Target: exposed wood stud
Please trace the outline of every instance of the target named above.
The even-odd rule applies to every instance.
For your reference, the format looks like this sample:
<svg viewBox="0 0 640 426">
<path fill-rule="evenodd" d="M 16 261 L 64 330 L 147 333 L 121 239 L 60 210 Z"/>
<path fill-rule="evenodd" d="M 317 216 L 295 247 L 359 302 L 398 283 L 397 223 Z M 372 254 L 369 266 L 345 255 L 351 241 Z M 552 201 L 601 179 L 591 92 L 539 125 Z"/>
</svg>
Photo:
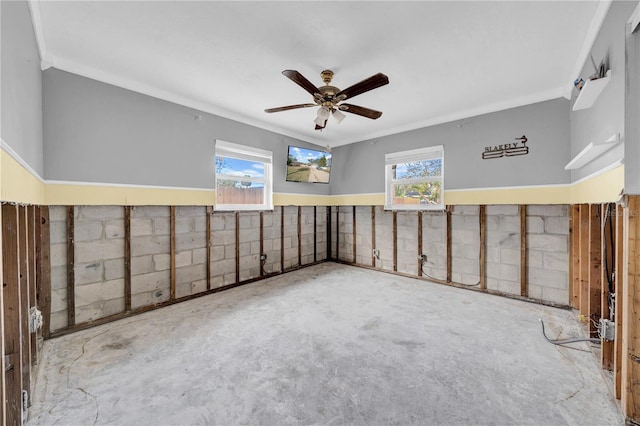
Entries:
<svg viewBox="0 0 640 426">
<path fill-rule="evenodd" d="M 371 258 L 372 266 L 375 267 L 376 265 L 376 257 L 373 253 L 373 252 L 376 248 L 376 230 L 375 226 L 376 208 L 372 204 L 371 209 L 371 223 L 372 225 L 371 230 L 372 252 L 372 260 Z"/>
<path fill-rule="evenodd" d="M 36 206 L 27 206 L 28 241 L 27 250 L 28 250 L 29 288 L 29 293 L 30 307 L 35 307 L 39 306 L 38 295 L 36 285 L 37 278 L 36 251 L 36 241 L 35 239 L 38 220 L 36 220 Z M 31 354 L 31 365 L 36 365 L 38 361 L 38 339 L 42 329 L 39 329 L 30 334 Z"/>
<path fill-rule="evenodd" d="M 171 205 L 170 210 L 170 300 L 176 300 L 176 258 L 175 260 L 176 252 L 176 207 Z"/>
<path fill-rule="evenodd" d="M 240 222 L 239 224 L 240 217 L 240 213 L 236 211 L 235 214 L 235 281 L 236 283 L 240 282 Z"/>
<path fill-rule="evenodd" d="M 339 231 L 340 227 L 339 218 L 340 206 L 336 206 L 336 259 L 340 261 L 339 243 L 340 239 L 339 238 Z"/>
<path fill-rule="evenodd" d="M 353 226 L 352 235 L 352 245 L 353 251 L 352 255 L 353 257 L 353 263 L 357 263 L 357 248 L 356 243 L 357 239 L 356 220 L 356 211 L 357 209 L 355 205 L 354 205 L 352 209 L 352 222 Z"/>
<path fill-rule="evenodd" d="M 19 233 L 18 237 L 19 247 L 19 269 L 21 324 L 21 351 L 22 373 L 22 389 L 31 390 L 31 340 L 29 324 L 29 310 L 30 306 L 29 291 L 28 242 L 28 233 L 27 210 L 25 206 L 18 206 L 18 225 Z"/>
<path fill-rule="evenodd" d="M 332 207 L 327 205 L 326 210 L 326 237 L 327 241 L 326 248 L 326 259 L 331 261 L 332 257 Z"/>
<path fill-rule="evenodd" d="M 601 273 L 600 279 L 601 283 L 600 306 L 602 318 L 609 318 L 610 312 L 608 300 L 609 292 L 609 278 L 606 273 L 611 273 L 607 265 L 612 267 L 615 260 L 613 251 L 611 249 L 614 242 L 615 235 L 612 230 L 615 225 L 615 217 L 612 210 L 612 205 L 605 203 L 600 205 L 600 222 L 602 255 L 600 261 L 602 265 L 600 269 Z M 603 340 L 601 344 L 601 367 L 609 371 L 613 371 L 614 347 L 614 341 Z"/>
<path fill-rule="evenodd" d="M 452 206 L 448 205 L 446 208 L 446 212 L 445 216 L 446 220 L 446 283 L 452 283 L 452 223 L 451 216 L 452 210 Z"/>
<path fill-rule="evenodd" d="M 260 273 L 260 277 L 263 277 L 265 275 L 264 270 L 264 263 L 262 259 L 262 257 L 264 254 L 264 211 L 260 211 L 259 215 L 260 223 L 259 255 L 259 259 L 260 267 L 259 266 Z"/>
<path fill-rule="evenodd" d="M 526 205 L 520 205 L 519 209 L 520 217 L 520 292 L 521 296 L 526 297 L 528 296 L 527 263 L 527 243 L 526 210 Z"/>
<path fill-rule="evenodd" d="M 313 256 L 314 262 L 317 262 L 317 208 L 314 204 L 313 209 L 313 218 L 314 216 L 313 227 L 314 230 L 313 235 L 313 245 L 314 249 Z"/>
<path fill-rule="evenodd" d="M 131 309 L 132 298 L 131 277 L 131 206 L 124 206 L 124 283 L 125 311 L 130 311 Z"/>
<path fill-rule="evenodd" d="M 285 257 L 284 252 L 284 226 L 285 206 L 281 206 L 280 209 L 281 209 L 280 222 L 280 254 L 281 272 L 284 272 L 284 266 L 285 262 L 284 261 Z"/>
<path fill-rule="evenodd" d="M 580 209 L 579 205 L 571 205 L 570 232 L 570 261 L 569 265 L 570 271 L 570 296 L 569 305 L 575 309 L 579 309 L 580 301 Z"/>
<path fill-rule="evenodd" d="M 621 399 L 622 393 L 622 364 L 623 338 L 626 327 L 623 321 L 623 280 L 624 262 L 625 258 L 623 248 L 625 243 L 624 234 L 624 213 L 622 205 L 616 205 L 615 236 L 615 247 L 614 288 L 616 297 L 615 308 L 615 333 L 614 350 L 615 354 L 614 361 L 614 391 L 616 399 Z"/>
<path fill-rule="evenodd" d="M 423 214 L 420 210 L 417 213 L 417 243 L 418 247 L 417 250 L 418 264 L 417 268 L 418 273 L 417 273 L 419 277 L 422 277 L 422 268 L 423 264 L 422 260 L 423 248 Z"/>
<path fill-rule="evenodd" d="M 67 206 L 66 209 L 67 244 L 67 318 L 68 326 L 73 326 L 75 323 L 75 281 L 74 264 L 75 256 L 74 251 L 75 247 L 74 236 L 74 206 Z"/>
<path fill-rule="evenodd" d="M 213 206 L 207 206 L 206 211 L 206 263 L 206 282 L 207 280 L 206 286 L 207 290 L 211 289 L 211 256 L 212 244 L 211 227 L 211 223 L 213 212 Z"/>
<path fill-rule="evenodd" d="M 602 251 L 601 248 L 601 224 L 599 218 L 599 204 L 590 204 L 589 209 L 589 259 L 588 286 L 589 284 L 588 296 L 589 300 L 588 305 L 588 316 L 590 320 L 588 326 L 592 337 L 597 337 L 597 329 L 596 324 L 601 316 L 601 293 L 602 289 L 601 274 Z"/>
<path fill-rule="evenodd" d="M 393 211 L 392 216 L 392 229 L 393 249 L 393 272 L 397 271 L 397 211 Z"/>
<path fill-rule="evenodd" d="M 487 249 L 486 238 L 486 205 L 479 205 L 479 216 L 480 238 L 480 253 L 479 258 L 480 266 L 479 264 L 480 278 L 480 289 L 487 289 L 487 276 L 486 269 L 487 265 L 486 256 Z"/>
<path fill-rule="evenodd" d="M 21 324 L 21 313 L 19 277 L 18 212 L 16 205 L 2 204 L 2 250 L 3 300 L 4 314 L 3 318 L 4 352 L 5 370 L 4 408 L 7 425 L 22 425 L 21 417 L 22 409 L 21 397 L 22 381 L 22 364 L 20 356 Z"/>
<path fill-rule="evenodd" d="M 42 206 L 38 209 L 40 210 L 39 219 L 40 227 L 38 248 L 40 249 L 38 272 L 39 279 L 38 283 L 40 298 L 40 307 L 43 317 L 43 336 L 46 340 L 50 335 L 51 306 L 50 253 L 50 237 L 49 210 L 49 206 Z"/>
<path fill-rule="evenodd" d="M 579 224 L 580 228 L 579 247 L 579 257 L 580 255 L 579 270 L 580 283 L 579 292 L 579 310 L 581 315 L 588 316 L 589 312 L 589 256 L 589 204 L 581 204 L 579 208 Z"/>
<path fill-rule="evenodd" d="M 297 210 L 297 237 L 298 259 L 298 266 L 302 266 L 302 259 L 301 255 L 302 251 L 301 244 L 302 246 L 302 207 L 298 205 Z"/>
</svg>

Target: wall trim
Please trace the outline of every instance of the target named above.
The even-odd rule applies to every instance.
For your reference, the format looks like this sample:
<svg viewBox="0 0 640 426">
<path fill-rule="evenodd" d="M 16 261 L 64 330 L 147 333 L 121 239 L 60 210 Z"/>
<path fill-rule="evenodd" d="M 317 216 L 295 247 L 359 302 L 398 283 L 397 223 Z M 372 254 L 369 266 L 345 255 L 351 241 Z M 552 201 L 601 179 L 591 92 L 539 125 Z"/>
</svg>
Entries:
<svg viewBox="0 0 640 426">
<path fill-rule="evenodd" d="M 53 65 L 53 56 L 48 51 L 46 45 L 42 23 L 39 1 L 33 0 L 28 0 L 27 3 L 30 11 L 31 19 L 37 46 L 41 62 L 41 70 L 45 70 L 49 68 Z"/>
<path fill-rule="evenodd" d="M 81 186 L 106 187 L 125 188 L 153 189 L 156 190 L 172 190 L 195 191 L 215 192 L 214 188 L 179 187 L 173 186 L 142 185 L 140 184 L 125 184 L 115 183 L 93 182 L 68 181 L 60 180 L 46 180 L 43 182 L 49 185 L 58 185 Z"/>
<path fill-rule="evenodd" d="M 571 185 L 576 185 L 581 183 L 599 176 L 612 170 L 624 164 L 623 158 L 619 160 L 617 160 L 609 165 L 602 168 L 592 173 L 573 182 Z"/>
<path fill-rule="evenodd" d="M 0 138 L 0 147 L 3 151 L 9 155 L 24 168 L 43 184 L 46 183 L 44 179 L 15 151 L 11 147 L 7 142 Z"/>
</svg>

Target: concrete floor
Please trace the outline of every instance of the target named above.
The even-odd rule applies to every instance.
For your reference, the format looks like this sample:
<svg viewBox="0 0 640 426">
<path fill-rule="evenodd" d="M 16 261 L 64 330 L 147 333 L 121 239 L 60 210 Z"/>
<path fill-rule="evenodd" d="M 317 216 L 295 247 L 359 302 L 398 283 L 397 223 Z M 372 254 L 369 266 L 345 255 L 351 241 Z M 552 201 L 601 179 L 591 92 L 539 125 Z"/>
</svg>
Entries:
<svg viewBox="0 0 640 426">
<path fill-rule="evenodd" d="M 256 283 L 226 291 L 45 342 L 43 358 L 29 421 L 29 425 L 79 424 L 157 425 L 216 424 L 224 425 L 343 424 L 374 425 L 391 424 L 467 425 L 472 424 L 516 425 L 623 425 L 623 420 L 588 344 L 578 343 L 572 349 L 551 345 L 542 338 L 538 318 L 544 319 L 550 336 L 563 338 L 579 335 L 581 328 L 572 312 L 343 265 L 325 263 Z"/>
</svg>

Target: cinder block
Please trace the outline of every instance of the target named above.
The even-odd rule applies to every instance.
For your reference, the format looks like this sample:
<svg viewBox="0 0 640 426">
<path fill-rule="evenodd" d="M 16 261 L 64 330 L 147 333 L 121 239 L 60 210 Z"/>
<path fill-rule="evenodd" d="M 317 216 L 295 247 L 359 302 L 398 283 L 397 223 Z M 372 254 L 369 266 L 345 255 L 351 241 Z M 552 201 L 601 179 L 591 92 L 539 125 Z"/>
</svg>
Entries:
<svg viewBox="0 0 640 426">
<path fill-rule="evenodd" d="M 213 246 L 217 246 L 222 245 L 224 246 L 235 243 L 235 230 L 220 230 L 222 231 L 217 231 L 212 234 L 211 242 Z"/>
<path fill-rule="evenodd" d="M 176 268 L 179 268 L 191 265 L 192 263 L 192 252 L 190 251 L 184 251 L 180 252 L 176 252 L 175 255 L 175 262 Z"/>
<path fill-rule="evenodd" d="M 131 239 L 131 252 L 132 256 L 138 256 L 154 254 L 170 253 L 170 238 L 166 235 L 158 236 L 157 234 L 152 236 L 146 236 L 136 237 Z"/>
<path fill-rule="evenodd" d="M 251 229 L 252 227 L 251 219 L 250 215 L 246 214 L 241 214 L 239 217 L 239 225 L 240 229 Z"/>
<path fill-rule="evenodd" d="M 103 238 L 103 221 L 95 221 L 79 220 L 74 222 L 74 240 L 77 242 L 98 240 Z"/>
<path fill-rule="evenodd" d="M 100 240 L 88 242 L 75 242 L 75 261 L 78 263 L 84 263 L 91 262 L 95 260 L 102 260 L 118 258 L 122 258 L 124 255 L 124 245 L 122 240 L 118 239 L 114 239 L 110 240 Z"/>
<path fill-rule="evenodd" d="M 568 253 L 545 252 L 543 255 L 543 265 L 545 269 L 566 272 L 568 273 L 569 269 L 569 257 Z"/>
<path fill-rule="evenodd" d="M 511 233 L 520 233 L 520 216 L 502 216 L 499 220 L 499 229 L 504 232 Z"/>
<path fill-rule="evenodd" d="M 491 263 L 487 262 L 487 277 L 494 278 L 498 280 L 517 281 L 519 282 L 519 268 L 518 266 L 499 263 L 500 264 Z"/>
<path fill-rule="evenodd" d="M 154 291 L 132 294 L 131 300 L 132 308 L 136 309 L 135 308 L 155 305 L 161 303 L 170 299 L 170 292 L 163 290 L 156 290 Z"/>
<path fill-rule="evenodd" d="M 539 250 L 547 252 L 568 252 L 568 238 L 566 235 L 544 234 L 533 234 L 528 237 L 527 241 L 529 249 L 534 250 Z"/>
<path fill-rule="evenodd" d="M 456 205 L 453 209 L 452 214 L 459 215 L 473 215 L 477 216 L 479 213 L 479 206 L 473 205 Z"/>
<path fill-rule="evenodd" d="M 229 259 L 225 260 L 217 261 L 211 263 L 211 272 L 212 276 L 216 276 L 228 274 L 232 273 L 235 274 L 235 259 Z M 235 276 L 234 279 L 235 281 Z"/>
<path fill-rule="evenodd" d="M 153 231 L 153 224 L 152 220 L 147 218 L 143 219 L 134 219 L 132 218 L 130 223 L 131 229 L 131 236 L 134 237 L 139 236 L 152 235 Z"/>
<path fill-rule="evenodd" d="M 51 279 L 51 289 L 65 289 L 66 291 L 67 285 L 67 269 L 66 265 L 61 266 L 51 267 L 51 271 L 50 275 Z"/>
<path fill-rule="evenodd" d="M 568 273 L 566 272 L 530 267 L 528 269 L 528 282 L 535 285 L 539 285 L 545 288 L 568 289 Z"/>
<path fill-rule="evenodd" d="M 225 250 L 224 246 L 213 246 L 211 249 L 211 259 L 212 261 L 216 261 L 224 259 L 225 255 Z"/>
<path fill-rule="evenodd" d="M 152 272 L 154 271 L 153 255 L 146 255 L 144 256 L 131 257 L 131 275 L 137 275 Z"/>
<path fill-rule="evenodd" d="M 203 211 L 203 215 L 194 218 L 194 231 L 198 233 L 205 233 L 206 235 L 206 211 Z"/>
<path fill-rule="evenodd" d="M 194 232 L 194 218 L 186 216 L 188 217 L 176 217 L 175 224 L 176 234 L 188 234 Z"/>
<path fill-rule="evenodd" d="M 50 244 L 66 243 L 67 238 L 66 221 L 50 221 Z"/>
<path fill-rule="evenodd" d="M 105 222 L 105 234 L 106 238 L 113 239 L 119 238 L 122 239 L 124 238 L 124 220 L 110 220 Z"/>
<path fill-rule="evenodd" d="M 199 265 L 193 265 L 177 268 L 176 269 L 176 283 L 182 284 L 186 283 L 190 283 L 201 280 L 206 279 L 206 265 L 201 264 Z"/>
<path fill-rule="evenodd" d="M 527 214 L 533 216 L 568 216 L 568 205 L 528 205 L 527 208 Z"/>
<path fill-rule="evenodd" d="M 533 216 L 527 216 L 526 221 L 526 226 L 527 234 L 540 233 L 544 233 L 544 222 L 541 217 Z"/>
<path fill-rule="evenodd" d="M 80 263 L 75 265 L 74 272 L 75 285 L 81 285 L 103 281 L 104 274 L 103 263 L 99 261 L 87 263 Z"/>
<path fill-rule="evenodd" d="M 101 318 L 107 317 L 124 311 L 124 298 L 117 299 L 97 301 L 89 305 L 79 306 L 76 307 L 76 322 L 81 323 L 95 320 Z"/>
<path fill-rule="evenodd" d="M 203 216 L 206 212 L 206 208 L 201 206 L 176 206 L 176 216 L 188 217 L 186 216 L 194 217 Z"/>
<path fill-rule="evenodd" d="M 520 264 L 520 254 L 521 256 L 520 250 L 516 249 L 502 248 L 500 251 L 500 260 L 502 263 L 519 266 Z"/>
<path fill-rule="evenodd" d="M 54 331 L 66 328 L 68 324 L 68 317 L 66 312 L 57 312 L 51 314 L 50 325 L 51 331 Z"/>
<path fill-rule="evenodd" d="M 158 236 L 170 235 L 171 229 L 170 222 L 170 218 L 161 217 L 153 218 L 153 233 Z"/>
<path fill-rule="evenodd" d="M 225 259 L 230 260 L 235 260 L 236 255 L 236 251 L 235 244 L 233 245 L 228 245 L 224 246 L 225 255 Z"/>
<path fill-rule="evenodd" d="M 542 299 L 545 300 L 565 305 L 569 305 L 569 294 L 568 290 L 564 289 L 560 289 L 552 288 L 544 287 L 546 288 L 542 288 Z"/>
<path fill-rule="evenodd" d="M 529 267 L 533 267 L 542 268 L 543 266 L 543 252 L 535 250 L 527 250 L 527 266 Z"/>
<path fill-rule="evenodd" d="M 528 283 L 528 297 L 530 297 L 536 299 L 543 300 L 543 289 L 541 286 L 537 285 L 533 285 L 530 283 Z"/>
<path fill-rule="evenodd" d="M 501 232 L 487 232 L 486 239 L 488 247 L 517 248 L 521 247 L 520 246 L 520 237 L 519 233 L 510 233 L 506 234 Z"/>
<path fill-rule="evenodd" d="M 544 220 L 545 227 L 545 231 L 550 234 L 554 234 L 569 235 L 569 217 L 545 217 Z"/>
<path fill-rule="evenodd" d="M 52 290 L 51 299 L 51 312 L 53 313 L 60 312 L 64 312 L 66 315 L 67 307 L 67 296 L 66 287 L 63 289 L 58 289 Z"/>
<path fill-rule="evenodd" d="M 194 249 L 192 253 L 192 261 L 195 265 L 196 264 L 206 263 L 207 255 L 207 249 L 205 248 L 201 248 L 199 249 Z"/>
<path fill-rule="evenodd" d="M 519 282 L 510 281 L 506 280 L 498 280 L 496 281 L 497 285 L 497 290 L 501 291 L 505 293 L 514 294 L 519 295 L 521 291 L 520 284 Z"/>
<path fill-rule="evenodd" d="M 519 205 L 486 205 L 485 212 L 487 216 L 494 215 L 505 215 L 514 216 L 519 215 Z"/>
<path fill-rule="evenodd" d="M 170 289 L 170 271 L 168 270 L 151 273 L 132 276 L 131 284 L 132 290 L 132 294 L 140 293 L 162 289 Z"/>
<path fill-rule="evenodd" d="M 77 206 L 75 211 L 79 211 L 79 217 L 86 219 L 120 219 L 124 218 L 124 208 L 121 206 Z"/>
<path fill-rule="evenodd" d="M 75 291 L 75 300 L 76 308 L 87 305 L 93 304 L 94 302 L 122 298 L 124 297 L 124 279 L 118 279 L 116 280 L 107 281 L 96 283 L 76 286 Z"/>
<path fill-rule="evenodd" d="M 175 239 L 176 245 L 176 249 L 179 251 L 190 250 L 198 248 L 206 247 L 206 236 L 203 234 L 192 234 L 188 234 L 176 235 Z"/>
<path fill-rule="evenodd" d="M 153 259 L 154 269 L 156 271 L 169 270 L 171 267 L 171 259 L 170 254 L 155 254 L 157 255 L 153 255 Z"/>
<path fill-rule="evenodd" d="M 145 218 L 170 217 L 170 207 L 166 206 L 133 206 L 131 209 L 131 218 Z"/>
<path fill-rule="evenodd" d="M 50 261 L 51 267 L 62 266 L 67 265 L 67 247 L 66 243 L 64 244 L 55 244 L 51 245 L 50 250 Z"/>
<path fill-rule="evenodd" d="M 50 223 L 53 222 L 59 221 L 64 222 L 66 221 L 66 207 L 64 206 L 50 206 L 49 209 L 49 219 Z"/>
<path fill-rule="evenodd" d="M 193 282 L 192 285 L 192 294 L 195 294 L 203 292 L 207 290 L 207 283 L 206 278 L 205 280 L 201 280 Z"/>
</svg>

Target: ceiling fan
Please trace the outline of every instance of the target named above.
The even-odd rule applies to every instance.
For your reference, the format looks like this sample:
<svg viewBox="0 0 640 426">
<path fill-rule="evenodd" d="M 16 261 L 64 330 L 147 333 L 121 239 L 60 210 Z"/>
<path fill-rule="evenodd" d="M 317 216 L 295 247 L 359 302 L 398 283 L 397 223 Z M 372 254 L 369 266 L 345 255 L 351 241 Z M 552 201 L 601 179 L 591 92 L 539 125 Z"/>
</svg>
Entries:
<svg viewBox="0 0 640 426">
<path fill-rule="evenodd" d="M 375 120 L 381 116 L 382 112 L 359 106 L 341 102 L 345 100 L 390 83 L 388 77 L 381 73 L 376 74 L 342 90 L 330 84 L 334 74 L 332 70 L 325 70 L 320 73 L 325 86 L 315 86 L 299 72 L 294 70 L 286 70 L 282 73 L 313 96 L 314 103 L 308 103 L 265 109 L 265 112 L 270 113 L 302 108 L 319 106 L 315 121 L 315 130 L 321 130 L 325 128 L 330 114 L 340 123 L 346 117 L 341 111 L 347 112 Z"/>
</svg>

